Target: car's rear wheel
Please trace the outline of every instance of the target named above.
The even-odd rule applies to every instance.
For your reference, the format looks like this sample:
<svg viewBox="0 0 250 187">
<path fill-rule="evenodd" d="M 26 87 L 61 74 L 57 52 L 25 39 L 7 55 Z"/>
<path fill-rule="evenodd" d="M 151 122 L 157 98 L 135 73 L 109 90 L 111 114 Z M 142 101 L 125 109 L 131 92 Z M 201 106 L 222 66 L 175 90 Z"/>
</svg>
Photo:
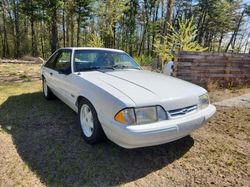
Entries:
<svg viewBox="0 0 250 187">
<path fill-rule="evenodd" d="M 81 127 L 82 135 L 84 139 L 87 143 L 94 144 L 98 143 L 104 140 L 105 139 L 105 135 L 102 128 L 100 123 L 98 119 L 96 111 L 92 104 L 88 101 L 84 99 L 82 99 L 79 104 L 78 108 L 79 108 L 78 112 L 78 116 L 80 127 Z"/>
<path fill-rule="evenodd" d="M 48 100 L 54 99 L 56 97 L 54 95 L 48 86 L 45 78 L 42 79 L 43 92 L 43 96 Z"/>
</svg>

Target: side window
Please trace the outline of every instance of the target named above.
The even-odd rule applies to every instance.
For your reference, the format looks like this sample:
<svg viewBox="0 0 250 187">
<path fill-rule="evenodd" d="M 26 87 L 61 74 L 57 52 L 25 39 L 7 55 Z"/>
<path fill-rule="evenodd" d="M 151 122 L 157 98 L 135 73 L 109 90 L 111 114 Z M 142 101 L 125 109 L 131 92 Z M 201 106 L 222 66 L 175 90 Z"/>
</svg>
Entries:
<svg viewBox="0 0 250 187">
<path fill-rule="evenodd" d="M 56 53 L 51 57 L 49 59 L 44 66 L 49 68 L 54 69 L 54 64 L 55 60 L 58 55 L 58 53 Z"/>
<path fill-rule="evenodd" d="M 66 72 L 69 73 L 71 72 L 71 51 L 69 50 L 65 51 L 60 52 L 56 60 L 55 65 L 55 70 L 60 71 L 62 71 L 66 73 Z"/>
</svg>

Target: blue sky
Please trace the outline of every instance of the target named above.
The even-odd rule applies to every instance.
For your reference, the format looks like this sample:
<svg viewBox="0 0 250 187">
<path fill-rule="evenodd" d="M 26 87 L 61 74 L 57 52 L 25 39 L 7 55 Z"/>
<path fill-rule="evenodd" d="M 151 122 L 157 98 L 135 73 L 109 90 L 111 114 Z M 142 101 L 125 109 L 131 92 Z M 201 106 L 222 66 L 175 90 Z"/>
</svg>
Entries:
<svg viewBox="0 0 250 187">
<path fill-rule="evenodd" d="M 250 4 L 250 0 L 243 0 L 243 3 Z"/>
</svg>

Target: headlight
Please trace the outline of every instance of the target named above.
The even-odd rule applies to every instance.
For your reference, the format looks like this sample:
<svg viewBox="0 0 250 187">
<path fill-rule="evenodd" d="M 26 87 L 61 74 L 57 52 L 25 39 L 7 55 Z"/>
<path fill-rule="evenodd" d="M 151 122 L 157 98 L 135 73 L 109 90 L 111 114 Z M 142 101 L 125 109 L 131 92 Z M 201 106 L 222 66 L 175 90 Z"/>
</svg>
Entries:
<svg viewBox="0 0 250 187">
<path fill-rule="evenodd" d="M 199 97 L 199 105 L 200 109 L 202 109 L 206 108 L 209 104 L 210 102 L 209 101 L 209 97 L 207 93 L 205 94 L 204 94 L 200 96 Z"/>
<path fill-rule="evenodd" d="M 153 122 L 156 122 L 158 118 L 157 117 L 156 107 L 148 107 L 146 108 L 137 108 L 135 109 L 136 119 L 137 124 L 145 124 Z"/>
<path fill-rule="evenodd" d="M 167 118 L 167 116 L 165 110 L 160 106 L 151 106 L 153 107 L 148 107 L 132 108 L 128 108 L 121 111 L 116 114 L 115 119 L 117 121 L 123 124 L 130 125 L 141 124 L 145 124 L 152 123 L 158 121 L 166 120 Z"/>
</svg>

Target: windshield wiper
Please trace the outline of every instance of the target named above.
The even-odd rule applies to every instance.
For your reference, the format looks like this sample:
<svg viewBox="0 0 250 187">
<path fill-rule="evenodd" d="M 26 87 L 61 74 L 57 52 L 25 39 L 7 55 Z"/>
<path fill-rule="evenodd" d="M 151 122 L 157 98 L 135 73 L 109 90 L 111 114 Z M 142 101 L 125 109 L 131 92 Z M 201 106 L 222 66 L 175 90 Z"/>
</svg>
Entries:
<svg viewBox="0 0 250 187">
<path fill-rule="evenodd" d="M 127 65 L 121 64 L 117 64 L 110 66 L 116 69 L 136 69 L 140 70 L 140 68 L 135 67 L 131 67 Z"/>
<path fill-rule="evenodd" d="M 127 68 L 132 69 L 139 69 L 141 68 L 132 67 L 126 66 L 128 65 L 118 64 L 114 64 L 116 65 L 108 66 L 92 66 L 84 68 L 79 69 L 79 71 L 91 71 L 95 70 L 108 69 L 113 69 L 111 70 L 119 69 L 123 69 Z"/>
<path fill-rule="evenodd" d="M 128 66 L 123 64 L 117 64 L 110 66 L 113 67 L 115 69 L 121 69 L 128 68 Z"/>
<path fill-rule="evenodd" d="M 90 71 L 95 70 L 106 69 L 110 69 L 114 70 L 115 68 L 111 66 L 89 66 L 91 67 L 87 67 L 79 69 L 79 71 Z"/>
</svg>

